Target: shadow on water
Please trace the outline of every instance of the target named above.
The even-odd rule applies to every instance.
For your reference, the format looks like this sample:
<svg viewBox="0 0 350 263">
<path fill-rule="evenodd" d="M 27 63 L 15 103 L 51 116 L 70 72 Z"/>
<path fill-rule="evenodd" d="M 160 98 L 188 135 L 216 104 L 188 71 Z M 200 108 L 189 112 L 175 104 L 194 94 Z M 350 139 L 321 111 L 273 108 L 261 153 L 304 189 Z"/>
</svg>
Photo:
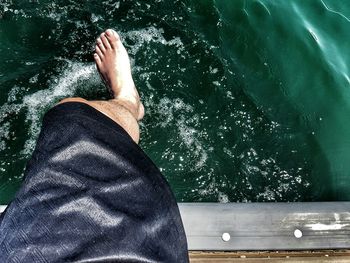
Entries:
<svg viewBox="0 0 350 263">
<path fill-rule="evenodd" d="M 336 10 L 350 10 L 349 5 L 323 1 L 303 3 L 299 1 L 203 1 L 183 1 L 69 1 L 51 2 L 5 1 L 0 7 L 0 55 L 4 58 L 0 68 L 0 155 L 0 202 L 5 203 L 11 199 L 23 176 L 23 168 L 33 149 L 43 113 L 61 98 L 69 96 L 82 96 L 90 99 L 109 98 L 99 79 L 92 62 L 92 55 L 95 37 L 109 26 L 119 31 L 132 58 L 133 74 L 146 108 L 146 115 L 141 124 L 142 137 L 141 146 L 160 168 L 170 183 L 179 201 L 217 201 L 222 202 L 348 200 L 348 159 L 350 155 L 348 144 L 349 82 L 349 57 L 340 56 L 349 43 L 347 14 Z M 338 33 L 334 35 L 334 27 Z"/>
</svg>

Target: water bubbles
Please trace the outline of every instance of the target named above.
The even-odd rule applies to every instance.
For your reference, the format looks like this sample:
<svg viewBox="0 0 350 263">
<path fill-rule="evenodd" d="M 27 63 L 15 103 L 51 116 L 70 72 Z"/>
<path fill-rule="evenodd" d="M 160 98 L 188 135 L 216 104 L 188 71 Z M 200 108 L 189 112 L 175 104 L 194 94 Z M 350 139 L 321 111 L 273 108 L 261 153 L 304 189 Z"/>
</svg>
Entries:
<svg viewBox="0 0 350 263">
<path fill-rule="evenodd" d="M 93 13 L 91 15 L 91 22 L 95 23 L 104 18 L 102 18 L 102 17 Z"/>
<path fill-rule="evenodd" d="M 35 75 L 29 79 L 29 83 L 33 84 L 38 82 L 38 80 L 39 74 L 37 74 Z"/>
<path fill-rule="evenodd" d="M 4 123 L 0 126 L 0 151 L 2 151 L 6 149 L 6 140 L 9 140 L 10 128 L 10 123 L 8 122 Z"/>
<path fill-rule="evenodd" d="M 214 81 L 212 82 L 215 86 L 219 87 L 220 86 L 220 82 L 218 81 Z"/>
<path fill-rule="evenodd" d="M 264 191 L 261 193 L 257 194 L 257 200 L 262 201 L 262 200 L 267 201 L 272 201 L 276 200 L 276 192 L 272 191 L 267 187 L 265 187 Z"/>
<path fill-rule="evenodd" d="M 157 29 L 157 28 L 153 26 L 138 30 L 133 30 L 125 32 L 121 32 L 121 36 L 131 40 L 134 42 L 133 43 L 128 50 L 128 51 L 131 55 L 135 55 L 141 48 L 144 48 L 145 44 L 147 44 L 151 42 L 158 43 L 167 46 L 173 46 L 177 47 L 180 53 L 182 49 L 183 51 L 184 46 L 180 38 L 176 37 L 170 40 L 166 40 L 163 35 L 165 30 L 161 28 Z"/>
<path fill-rule="evenodd" d="M 228 196 L 225 194 L 219 191 L 218 194 L 218 202 L 221 203 L 226 203 L 230 202 Z"/>
<path fill-rule="evenodd" d="M 17 97 L 21 90 L 21 88 L 15 85 L 9 92 L 8 95 L 8 103 L 15 102 L 17 99 Z"/>
<path fill-rule="evenodd" d="M 211 66 L 209 66 L 209 71 L 211 74 L 215 74 L 218 73 L 219 69 L 218 68 L 214 68 Z"/>
<path fill-rule="evenodd" d="M 235 99 L 231 91 L 227 90 L 229 91 L 226 91 L 226 94 L 227 98 L 231 99 L 229 100 L 234 100 Z"/>
</svg>

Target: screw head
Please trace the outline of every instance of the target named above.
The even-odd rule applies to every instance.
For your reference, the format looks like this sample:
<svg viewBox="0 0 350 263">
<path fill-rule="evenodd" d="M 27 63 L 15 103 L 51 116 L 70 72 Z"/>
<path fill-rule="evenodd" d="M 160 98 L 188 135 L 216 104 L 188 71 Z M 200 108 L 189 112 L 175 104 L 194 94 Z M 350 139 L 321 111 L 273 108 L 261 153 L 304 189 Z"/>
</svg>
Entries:
<svg viewBox="0 0 350 263">
<path fill-rule="evenodd" d="M 222 234 L 222 240 L 226 242 L 228 242 L 229 241 L 231 237 L 230 238 L 230 234 L 225 232 L 225 233 Z"/>
<path fill-rule="evenodd" d="M 294 236 L 297 238 L 301 238 L 303 234 L 302 235 L 302 231 L 298 229 L 297 228 L 294 232 Z"/>
</svg>

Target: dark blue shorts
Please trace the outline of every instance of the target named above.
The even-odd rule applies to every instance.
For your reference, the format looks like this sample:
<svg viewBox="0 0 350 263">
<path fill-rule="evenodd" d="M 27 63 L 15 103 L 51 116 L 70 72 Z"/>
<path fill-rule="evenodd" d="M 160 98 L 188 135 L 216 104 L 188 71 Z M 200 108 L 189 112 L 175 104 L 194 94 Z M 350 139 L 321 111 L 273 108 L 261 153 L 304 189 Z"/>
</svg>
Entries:
<svg viewBox="0 0 350 263">
<path fill-rule="evenodd" d="M 27 166 L 24 182 L 17 194 L 0 218 L 0 262 L 188 262 L 187 243 L 177 204 L 167 182 L 157 168 L 141 149 L 120 126 L 104 115 L 86 104 L 72 102 L 55 106 L 44 117 L 42 129 L 33 155 Z"/>
</svg>

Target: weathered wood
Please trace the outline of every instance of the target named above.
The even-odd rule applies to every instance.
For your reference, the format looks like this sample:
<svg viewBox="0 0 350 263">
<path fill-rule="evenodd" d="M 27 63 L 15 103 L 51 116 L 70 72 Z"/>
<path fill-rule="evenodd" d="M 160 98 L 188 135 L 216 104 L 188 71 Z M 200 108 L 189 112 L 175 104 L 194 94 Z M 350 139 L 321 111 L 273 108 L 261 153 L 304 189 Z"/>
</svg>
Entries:
<svg viewBox="0 0 350 263">
<path fill-rule="evenodd" d="M 180 203 L 179 205 L 187 237 L 190 250 L 228 251 L 243 250 L 296 250 L 319 249 L 335 249 L 350 248 L 350 202 L 314 202 L 312 203 L 231 203 L 227 204 L 207 203 Z M 223 233 L 229 234 L 230 238 L 226 243 L 223 239 Z"/>
<path fill-rule="evenodd" d="M 217 263 L 236 262 L 248 263 L 265 262 L 271 262 L 275 263 L 280 262 L 297 262 L 304 263 L 312 262 L 331 263 L 337 262 L 341 263 L 350 262 L 350 250 L 324 250 L 320 251 L 273 251 L 251 252 L 247 251 L 235 252 L 190 252 L 190 263 L 204 263 L 213 262 Z"/>
</svg>

